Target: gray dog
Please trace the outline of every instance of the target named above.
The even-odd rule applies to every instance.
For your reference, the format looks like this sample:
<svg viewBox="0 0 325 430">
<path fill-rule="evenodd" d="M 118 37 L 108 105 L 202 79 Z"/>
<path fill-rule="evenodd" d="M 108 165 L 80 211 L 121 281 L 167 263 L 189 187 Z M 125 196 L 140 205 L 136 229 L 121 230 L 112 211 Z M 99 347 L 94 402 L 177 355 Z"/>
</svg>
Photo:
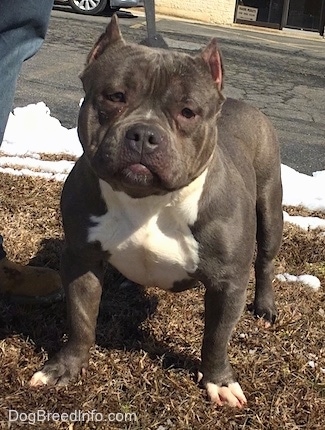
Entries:
<svg viewBox="0 0 325 430">
<path fill-rule="evenodd" d="M 227 345 L 233 329 L 243 310 L 256 241 L 257 249 L 255 265 L 256 285 L 254 314 L 273 324 L 276 316 L 273 288 L 273 260 L 279 249 L 282 233 L 282 193 L 278 142 L 273 127 L 262 113 L 240 101 L 224 98 L 222 94 L 223 69 L 217 43 L 214 38 L 200 54 L 195 56 L 125 43 L 120 32 L 117 20 L 114 16 L 88 56 L 85 69 L 81 77 L 86 96 L 80 111 L 78 130 L 84 152 L 67 179 L 62 196 L 62 211 L 66 241 L 62 262 L 62 276 L 66 291 L 69 325 L 69 342 L 31 379 L 31 385 L 66 384 L 88 366 L 90 347 L 95 343 L 95 329 L 101 295 L 105 262 L 108 261 L 126 277 L 136 283 L 176 292 L 193 287 L 200 280 L 205 286 L 205 324 L 202 351 L 202 361 L 199 377 L 211 400 L 219 405 L 225 404 L 241 407 L 247 402 L 228 360 Z"/>
</svg>

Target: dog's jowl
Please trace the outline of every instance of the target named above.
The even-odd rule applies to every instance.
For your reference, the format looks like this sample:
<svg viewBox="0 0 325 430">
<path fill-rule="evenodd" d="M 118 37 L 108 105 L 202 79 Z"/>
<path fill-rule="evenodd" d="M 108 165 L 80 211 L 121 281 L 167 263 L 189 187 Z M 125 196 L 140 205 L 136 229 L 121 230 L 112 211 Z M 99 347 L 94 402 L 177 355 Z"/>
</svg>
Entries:
<svg viewBox="0 0 325 430">
<path fill-rule="evenodd" d="M 180 291 L 192 287 L 199 281 L 205 285 L 205 324 L 201 358 L 200 379 L 211 400 L 219 405 L 244 406 L 246 399 L 228 360 L 227 345 L 233 329 L 244 308 L 246 289 L 257 241 L 255 265 L 256 285 L 254 312 L 269 323 L 274 323 L 276 312 L 272 287 L 273 273 L 273 260 L 280 246 L 282 231 L 282 194 L 278 143 L 273 127 L 263 114 L 245 103 L 223 97 L 223 67 L 215 38 L 196 56 L 126 43 L 121 36 L 115 16 L 88 56 L 86 67 L 81 75 L 85 96 L 79 117 L 78 132 L 84 151 L 65 183 L 61 203 L 66 242 L 62 263 L 62 278 L 65 286 L 68 309 L 69 341 L 31 380 L 31 385 L 65 384 L 72 380 L 88 365 L 89 351 L 95 340 L 95 331 L 106 260 L 130 280 L 145 286 L 151 285 L 172 291 Z"/>
</svg>

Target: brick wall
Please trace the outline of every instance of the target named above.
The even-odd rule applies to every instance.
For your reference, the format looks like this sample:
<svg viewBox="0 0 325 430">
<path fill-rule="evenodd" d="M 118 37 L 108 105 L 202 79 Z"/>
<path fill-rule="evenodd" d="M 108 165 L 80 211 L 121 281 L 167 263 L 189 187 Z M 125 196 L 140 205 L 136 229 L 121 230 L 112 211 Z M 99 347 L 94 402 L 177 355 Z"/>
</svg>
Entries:
<svg viewBox="0 0 325 430">
<path fill-rule="evenodd" d="M 228 24 L 232 24 L 234 19 L 234 15 L 236 0 L 155 0 L 156 12 L 168 15 L 197 20 L 209 23 Z"/>
</svg>

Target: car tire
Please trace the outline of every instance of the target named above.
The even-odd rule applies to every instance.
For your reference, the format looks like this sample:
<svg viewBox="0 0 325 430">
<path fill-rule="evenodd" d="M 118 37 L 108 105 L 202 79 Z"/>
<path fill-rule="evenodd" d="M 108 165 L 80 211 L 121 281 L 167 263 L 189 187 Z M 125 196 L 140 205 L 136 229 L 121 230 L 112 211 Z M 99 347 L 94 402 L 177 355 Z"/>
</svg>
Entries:
<svg viewBox="0 0 325 430">
<path fill-rule="evenodd" d="M 73 10 L 79 13 L 87 15 L 95 15 L 100 13 L 103 12 L 107 5 L 107 0 L 68 0 L 69 4 Z"/>
</svg>

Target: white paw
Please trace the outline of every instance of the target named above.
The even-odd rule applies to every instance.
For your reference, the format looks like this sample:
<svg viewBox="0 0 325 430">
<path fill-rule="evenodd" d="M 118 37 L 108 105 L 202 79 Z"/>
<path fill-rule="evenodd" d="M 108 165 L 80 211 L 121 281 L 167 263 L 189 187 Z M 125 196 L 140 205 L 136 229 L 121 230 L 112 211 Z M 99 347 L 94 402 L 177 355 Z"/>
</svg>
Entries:
<svg viewBox="0 0 325 430">
<path fill-rule="evenodd" d="M 228 386 L 220 386 L 213 383 L 207 383 L 206 387 L 208 395 L 211 401 L 215 403 L 220 406 L 227 404 L 232 407 L 236 407 L 241 408 L 248 402 L 238 382 L 234 382 L 229 384 Z"/>
<path fill-rule="evenodd" d="M 248 402 L 238 382 L 231 383 L 227 386 L 220 386 L 216 384 L 209 382 L 206 386 L 207 393 L 211 401 L 215 403 L 220 406 L 227 404 L 232 407 L 236 407 L 241 408 Z M 198 383 L 203 378 L 203 374 L 200 372 L 198 372 Z"/>
<path fill-rule="evenodd" d="M 45 375 L 42 371 L 37 371 L 33 376 L 30 381 L 30 386 L 35 387 L 46 385 L 47 385 L 49 378 L 49 377 Z"/>
</svg>

